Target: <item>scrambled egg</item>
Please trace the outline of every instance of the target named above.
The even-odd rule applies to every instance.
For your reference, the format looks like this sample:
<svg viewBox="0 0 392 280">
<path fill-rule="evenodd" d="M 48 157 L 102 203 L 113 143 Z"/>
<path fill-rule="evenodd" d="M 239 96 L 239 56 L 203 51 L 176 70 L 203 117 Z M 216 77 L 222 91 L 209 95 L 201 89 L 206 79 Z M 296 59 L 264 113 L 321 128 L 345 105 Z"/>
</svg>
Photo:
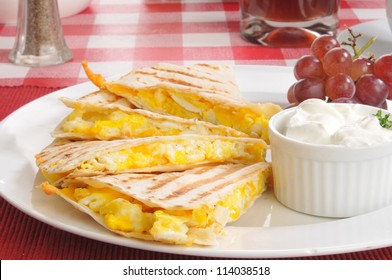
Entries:
<svg viewBox="0 0 392 280">
<path fill-rule="evenodd" d="M 226 222 L 236 220 L 251 203 L 265 188 L 263 181 L 263 175 L 261 174 L 252 181 L 245 183 L 239 184 L 233 193 L 219 201 L 215 207 L 210 207 L 203 205 L 196 209 L 174 210 L 169 210 L 158 208 L 152 208 L 128 196 L 109 188 L 97 188 L 90 186 L 81 186 L 71 185 L 65 188 L 56 191 L 72 200 L 89 208 L 103 218 L 104 222 L 108 228 L 114 231 L 128 232 L 151 235 L 155 240 L 170 243 L 191 245 L 195 239 L 202 239 L 197 234 L 203 235 L 203 229 L 215 228 L 222 229 Z M 223 207 L 228 211 L 221 211 Z"/>
<path fill-rule="evenodd" d="M 251 163 L 264 161 L 265 151 L 265 147 L 264 143 L 247 141 L 236 141 L 228 139 L 220 139 L 212 141 L 198 140 L 190 140 L 185 140 L 162 143 L 158 142 L 150 143 L 100 155 L 93 159 L 84 162 L 81 166 L 82 169 L 100 171 L 120 172 L 133 169 L 157 166 L 167 166 L 189 164 L 199 163 L 204 161 L 215 162 L 234 162 Z"/>
<path fill-rule="evenodd" d="M 86 109 L 76 108 L 65 120 L 62 124 L 62 128 L 65 133 L 71 133 L 80 135 L 84 138 L 91 139 L 101 139 L 106 140 L 136 137 L 163 136 L 186 134 L 222 135 L 235 136 L 244 136 L 245 134 L 235 130 L 228 130 L 223 127 L 213 126 L 209 124 L 205 126 L 195 123 L 183 123 L 162 119 L 157 119 L 135 112 L 129 112 L 118 110 L 108 110 L 100 112 Z"/>
<path fill-rule="evenodd" d="M 163 114 L 167 114 L 189 119 L 194 118 L 216 124 L 230 127 L 243 132 L 253 137 L 259 137 L 268 142 L 268 122 L 270 117 L 281 110 L 279 106 L 272 104 L 215 104 L 211 101 L 200 97 L 195 95 L 185 94 L 162 88 L 151 90 L 140 90 L 132 92 L 127 87 L 116 84 L 106 84 L 108 90 L 128 98 L 142 108 Z"/>
<path fill-rule="evenodd" d="M 150 133 L 154 133 L 151 128 L 153 125 L 144 117 L 138 114 L 126 113 L 119 110 L 109 110 L 105 112 L 92 112 L 81 109 L 75 109 L 66 119 L 62 126 L 63 130 L 66 132 L 76 133 L 95 138 L 96 137 L 100 139 L 111 139 L 127 137 L 133 137 L 136 135 L 140 136 L 147 135 L 153 135 Z"/>
</svg>

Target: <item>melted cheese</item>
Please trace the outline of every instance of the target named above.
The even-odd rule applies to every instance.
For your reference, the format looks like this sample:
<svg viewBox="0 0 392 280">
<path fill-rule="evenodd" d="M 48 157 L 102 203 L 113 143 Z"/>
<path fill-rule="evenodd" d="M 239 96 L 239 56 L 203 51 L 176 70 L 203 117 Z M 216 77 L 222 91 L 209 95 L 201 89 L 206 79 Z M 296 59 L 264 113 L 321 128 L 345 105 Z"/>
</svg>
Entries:
<svg viewBox="0 0 392 280">
<path fill-rule="evenodd" d="M 44 170 L 41 170 L 41 171 L 43 175 L 49 182 L 53 183 L 57 181 L 66 176 L 69 172 L 67 173 L 49 173 Z"/>
<path fill-rule="evenodd" d="M 166 114 L 177 116 L 184 118 L 194 118 L 216 124 L 230 127 L 243 132 L 253 137 L 260 137 L 268 142 L 268 121 L 271 116 L 281 110 L 279 106 L 271 104 L 268 111 L 265 116 L 262 112 L 266 109 L 259 110 L 258 106 L 254 104 L 219 104 L 192 94 L 186 94 L 179 92 L 162 88 L 158 88 L 151 90 L 146 90 L 130 91 L 130 89 L 124 86 L 116 84 L 107 85 L 111 91 L 119 94 L 127 98 L 139 107 L 156 112 Z"/>
<path fill-rule="evenodd" d="M 262 143 L 246 142 L 220 139 L 215 141 L 191 140 L 184 140 L 167 143 L 151 143 L 101 155 L 96 158 L 84 162 L 81 166 L 82 169 L 103 170 L 107 170 L 113 172 L 119 172 L 133 169 L 158 166 L 168 166 L 199 163 L 204 161 L 215 162 L 234 162 L 251 163 L 264 161 L 265 152 L 265 148 Z"/>
<path fill-rule="evenodd" d="M 128 113 L 118 110 L 109 110 L 106 112 L 93 112 L 80 109 L 75 109 L 67 118 L 62 127 L 65 132 L 75 133 L 83 135 L 88 137 L 102 139 L 112 139 L 130 137 L 139 137 L 155 135 L 156 130 L 151 128 L 158 127 L 158 125 L 144 116 L 134 113 Z M 175 130 L 173 129 L 172 133 L 175 134 Z"/>
<path fill-rule="evenodd" d="M 211 125 L 206 126 L 195 123 L 184 123 L 161 119 L 157 119 L 135 112 L 129 112 L 113 109 L 109 109 L 104 112 L 98 112 L 93 110 L 89 110 L 85 108 L 76 108 L 65 120 L 62 124 L 62 130 L 66 133 L 72 133 L 77 138 L 75 134 L 80 136 L 80 138 L 109 140 L 114 139 L 137 137 L 162 136 L 186 134 L 222 135 L 235 136 L 243 136 L 244 134 L 235 130 L 228 130 L 224 127 L 213 126 Z"/>
</svg>

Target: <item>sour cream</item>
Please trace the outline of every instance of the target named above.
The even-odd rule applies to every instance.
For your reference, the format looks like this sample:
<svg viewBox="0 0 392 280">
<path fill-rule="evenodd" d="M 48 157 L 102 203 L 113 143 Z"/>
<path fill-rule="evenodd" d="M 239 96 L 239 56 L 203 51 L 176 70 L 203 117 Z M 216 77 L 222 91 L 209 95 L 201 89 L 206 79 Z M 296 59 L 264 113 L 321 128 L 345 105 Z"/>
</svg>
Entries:
<svg viewBox="0 0 392 280">
<path fill-rule="evenodd" d="M 309 99 L 299 104 L 294 114 L 289 120 L 283 132 L 287 137 L 300 141 L 313 144 L 333 145 L 337 145 L 356 148 L 374 146 L 387 141 L 392 141 L 392 130 L 381 127 L 378 118 L 373 115 L 377 111 L 372 108 L 367 106 L 347 104 L 329 103 L 319 99 Z"/>
</svg>

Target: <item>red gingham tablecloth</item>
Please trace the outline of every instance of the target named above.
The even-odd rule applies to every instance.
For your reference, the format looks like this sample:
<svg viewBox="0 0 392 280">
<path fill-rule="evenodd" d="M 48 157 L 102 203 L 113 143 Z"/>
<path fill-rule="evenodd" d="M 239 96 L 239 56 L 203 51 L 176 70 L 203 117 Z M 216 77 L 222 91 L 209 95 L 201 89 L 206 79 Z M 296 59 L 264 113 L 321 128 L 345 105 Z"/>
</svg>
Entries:
<svg viewBox="0 0 392 280">
<path fill-rule="evenodd" d="M 94 0 L 86 10 L 79 14 L 63 19 L 62 23 L 66 41 L 74 55 L 72 60 L 63 65 L 37 68 L 31 68 L 13 65 L 8 62 L 8 54 L 13 45 L 16 28 L 15 24 L 0 24 L 0 86 L 11 86 L 32 85 L 48 87 L 66 87 L 85 81 L 87 80 L 79 62 L 84 59 L 88 60 L 93 70 L 106 76 L 125 73 L 134 68 L 164 61 L 179 64 L 192 64 L 200 62 L 210 62 L 232 64 L 292 65 L 302 55 L 308 53 L 308 49 L 277 49 L 260 47 L 245 41 L 239 36 L 239 6 L 237 0 L 173 0 L 169 1 L 159 0 Z M 385 0 L 342 0 L 340 12 L 340 29 L 367 21 L 385 18 Z"/>
<path fill-rule="evenodd" d="M 67 43 L 74 55 L 72 60 L 62 65 L 48 67 L 34 68 L 16 66 L 8 62 L 8 54 L 13 45 L 16 29 L 15 24 L 0 24 L 0 121 L 16 109 L 32 100 L 58 89 L 76 84 L 87 80 L 79 63 L 86 58 L 94 71 L 107 76 L 125 73 L 135 68 L 165 61 L 180 64 L 192 64 L 201 62 L 235 64 L 270 65 L 293 65 L 300 56 L 308 53 L 309 49 L 274 49 L 254 45 L 243 40 L 239 34 L 239 23 L 238 0 L 209 0 L 93 0 L 90 6 L 81 13 L 61 20 Z M 0 197 L 0 259 L 207 259 L 209 258 L 182 256 L 139 250 L 105 243 L 89 239 L 56 229 L 21 212 Z M 340 30 L 363 22 L 385 18 L 385 0 L 342 0 L 340 12 L 341 25 Z M 392 247 L 335 255 L 311 257 L 304 259 L 392 259 Z"/>
</svg>

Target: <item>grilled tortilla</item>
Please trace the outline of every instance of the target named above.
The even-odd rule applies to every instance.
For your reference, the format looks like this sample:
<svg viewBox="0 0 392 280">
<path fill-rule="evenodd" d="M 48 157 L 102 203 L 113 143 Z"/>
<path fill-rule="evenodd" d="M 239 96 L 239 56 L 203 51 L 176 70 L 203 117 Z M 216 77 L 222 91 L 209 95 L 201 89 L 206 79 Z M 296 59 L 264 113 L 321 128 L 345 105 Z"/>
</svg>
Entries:
<svg viewBox="0 0 392 280">
<path fill-rule="evenodd" d="M 199 121 L 195 119 L 185 119 L 174 116 L 164 115 L 141 109 L 132 109 L 132 106 L 127 99 L 115 95 L 107 91 L 101 90 L 87 95 L 77 100 L 66 98 L 61 98 L 64 104 L 74 109 L 55 129 L 51 135 L 56 138 L 65 138 L 79 140 L 93 140 L 95 139 L 104 140 L 156 136 L 162 136 L 186 134 L 217 135 L 240 137 L 248 137 L 245 133 L 236 130 L 229 127 L 215 125 L 209 122 Z"/>
<path fill-rule="evenodd" d="M 151 137 L 105 141 L 77 141 L 57 140 L 36 155 L 36 162 L 45 177 L 51 182 L 55 181 L 71 173 L 73 176 L 82 175 L 109 174 L 131 172 L 148 172 L 184 170 L 198 165 L 229 162 L 249 164 L 264 161 L 267 145 L 262 139 L 207 135 L 190 135 Z"/>
<path fill-rule="evenodd" d="M 181 172 L 175 172 L 155 174 L 138 174 L 130 173 L 65 179 L 60 186 L 56 187 L 44 182 L 40 187 L 48 194 L 56 193 L 80 210 L 94 218 L 97 222 L 115 233 L 131 238 L 136 238 L 174 244 L 187 244 L 213 245 L 227 223 L 236 220 L 247 210 L 266 188 L 266 183 L 271 173 L 270 165 L 266 163 L 257 163 L 252 165 L 234 164 L 225 164 L 199 167 Z"/>
<path fill-rule="evenodd" d="M 213 123 L 219 125 L 224 125 L 243 132 L 252 137 L 262 138 L 268 143 L 268 120 L 281 109 L 278 105 L 270 103 L 249 103 L 239 95 L 239 89 L 234 80 L 234 76 L 230 67 L 204 64 L 191 66 L 180 66 L 164 63 L 157 64 L 151 67 L 140 68 L 129 73 L 117 80 L 108 82 L 100 74 L 94 74 L 89 68 L 85 60 L 83 66 L 89 79 L 101 89 L 106 89 L 115 94 L 126 98 L 136 107 L 163 114 L 167 114 L 189 119 L 193 118 Z"/>
</svg>

